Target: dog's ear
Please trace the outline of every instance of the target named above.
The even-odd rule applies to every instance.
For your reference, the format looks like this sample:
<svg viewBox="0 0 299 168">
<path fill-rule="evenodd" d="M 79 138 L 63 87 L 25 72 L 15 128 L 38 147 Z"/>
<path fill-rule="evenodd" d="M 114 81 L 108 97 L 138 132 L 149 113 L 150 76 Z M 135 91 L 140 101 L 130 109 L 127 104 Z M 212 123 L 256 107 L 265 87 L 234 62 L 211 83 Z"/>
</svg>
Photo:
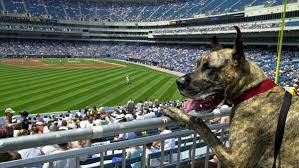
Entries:
<svg viewBox="0 0 299 168">
<path fill-rule="evenodd" d="M 220 45 L 218 40 L 216 36 L 213 36 L 211 44 L 213 51 L 216 51 L 222 49 L 222 46 Z"/>
<path fill-rule="evenodd" d="M 244 49 L 243 43 L 242 41 L 241 32 L 239 28 L 240 27 L 234 26 L 234 28 L 235 28 L 237 32 L 237 36 L 235 42 L 232 55 L 233 59 L 238 61 L 239 62 L 243 62 L 245 60 Z"/>
</svg>

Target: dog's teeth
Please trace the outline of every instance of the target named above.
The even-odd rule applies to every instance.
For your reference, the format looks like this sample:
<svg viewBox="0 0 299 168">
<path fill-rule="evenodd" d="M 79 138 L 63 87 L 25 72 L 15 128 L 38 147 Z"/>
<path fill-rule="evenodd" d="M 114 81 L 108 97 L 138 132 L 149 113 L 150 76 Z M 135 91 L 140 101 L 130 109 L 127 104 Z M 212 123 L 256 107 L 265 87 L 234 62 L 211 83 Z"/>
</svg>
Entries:
<svg viewBox="0 0 299 168">
<path fill-rule="evenodd" d="M 200 108 L 204 107 L 202 106 L 204 105 L 200 104 Z"/>
</svg>

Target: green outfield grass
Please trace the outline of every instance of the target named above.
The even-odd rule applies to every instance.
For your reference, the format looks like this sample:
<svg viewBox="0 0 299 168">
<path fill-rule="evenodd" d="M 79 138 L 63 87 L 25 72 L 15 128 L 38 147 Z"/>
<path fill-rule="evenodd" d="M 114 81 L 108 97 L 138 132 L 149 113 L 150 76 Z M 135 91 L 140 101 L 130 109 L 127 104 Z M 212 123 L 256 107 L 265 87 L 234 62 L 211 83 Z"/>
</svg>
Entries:
<svg viewBox="0 0 299 168">
<path fill-rule="evenodd" d="M 131 64 L 109 61 L 112 62 L 126 65 L 125 67 L 109 68 L 84 68 L 80 69 L 76 68 L 72 69 L 58 68 L 25 68 L 0 64 L 0 113 L 1 117 L 5 108 L 11 107 L 17 111 L 23 110 L 27 110 L 31 113 L 39 113 L 52 112 L 81 109 L 87 106 L 111 106 L 124 105 L 131 97 L 136 101 L 143 101 L 148 98 L 153 99 L 157 98 L 163 101 L 182 99 L 177 90 L 175 82 L 176 77 L 165 73 L 156 71 L 142 66 Z M 132 84 L 128 86 L 125 81 L 125 76 L 128 74 L 132 78 Z M 78 60 L 82 63 L 91 62 L 88 60 Z M 57 58 L 51 62 L 61 63 Z M 44 59 L 45 62 L 50 61 Z M 62 61 L 65 62 L 64 58 Z"/>
</svg>

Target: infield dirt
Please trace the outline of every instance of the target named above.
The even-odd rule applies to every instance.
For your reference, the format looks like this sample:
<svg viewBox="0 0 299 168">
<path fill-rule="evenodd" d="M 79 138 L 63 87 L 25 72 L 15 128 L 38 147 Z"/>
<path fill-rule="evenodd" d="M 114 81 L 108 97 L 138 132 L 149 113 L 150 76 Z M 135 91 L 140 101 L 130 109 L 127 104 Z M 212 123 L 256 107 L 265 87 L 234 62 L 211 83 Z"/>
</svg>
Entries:
<svg viewBox="0 0 299 168">
<path fill-rule="evenodd" d="M 4 60 L 0 62 L 2 63 L 0 64 L 11 65 L 16 66 L 25 67 L 46 68 L 115 68 L 125 66 L 123 65 L 118 64 L 103 62 L 103 63 L 85 64 L 47 64 L 43 62 L 40 60 Z"/>
</svg>

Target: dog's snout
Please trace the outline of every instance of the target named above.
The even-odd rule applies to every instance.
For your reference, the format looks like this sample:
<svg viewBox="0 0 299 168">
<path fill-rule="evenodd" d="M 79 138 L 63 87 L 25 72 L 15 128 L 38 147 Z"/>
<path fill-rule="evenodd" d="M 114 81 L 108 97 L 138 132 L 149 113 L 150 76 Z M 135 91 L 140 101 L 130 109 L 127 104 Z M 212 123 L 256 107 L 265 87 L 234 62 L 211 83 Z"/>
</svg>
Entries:
<svg viewBox="0 0 299 168">
<path fill-rule="evenodd" d="M 191 79 L 188 75 L 184 75 L 184 76 L 177 78 L 176 82 L 179 89 L 183 89 L 189 85 Z"/>
</svg>

